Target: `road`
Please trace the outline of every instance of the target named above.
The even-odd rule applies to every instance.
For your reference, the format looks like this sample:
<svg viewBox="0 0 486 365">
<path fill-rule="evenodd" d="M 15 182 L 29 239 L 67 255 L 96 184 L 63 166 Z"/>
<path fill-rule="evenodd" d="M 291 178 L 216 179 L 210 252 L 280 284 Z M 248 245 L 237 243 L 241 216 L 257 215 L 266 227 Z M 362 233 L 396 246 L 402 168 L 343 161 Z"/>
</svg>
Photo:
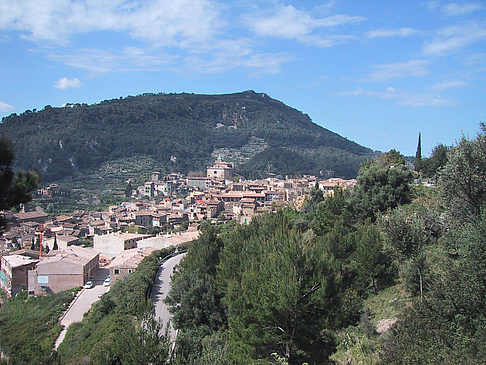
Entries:
<svg viewBox="0 0 486 365">
<path fill-rule="evenodd" d="M 82 289 L 81 291 L 62 317 L 60 323 L 64 327 L 56 341 L 55 346 L 56 351 L 62 342 L 69 326 L 75 322 L 81 322 L 85 313 L 91 308 L 92 304 L 99 300 L 100 297 L 110 289 L 109 287 L 104 287 L 103 282 L 109 273 L 109 269 L 100 269 L 95 275 L 94 280 L 93 278 L 94 287 L 90 289 Z"/>
<path fill-rule="evenodd" d="M 173 272 L 173 268 L 178 264 L 185 255 L 185 253 L 170 258 L 159 268 L 152 293 L 152 300 L 155 310 L 155 318 L 161 322 L 164 333 L 167 325 L 170 319 L 170 314 L 168 310 L 168 306 L 164 303 L 164 301 L 170 289 L 170 279 Z M 171 342 L 176 338 L 176 333 L 171 324 L 169 331 Z"/>
</svg>

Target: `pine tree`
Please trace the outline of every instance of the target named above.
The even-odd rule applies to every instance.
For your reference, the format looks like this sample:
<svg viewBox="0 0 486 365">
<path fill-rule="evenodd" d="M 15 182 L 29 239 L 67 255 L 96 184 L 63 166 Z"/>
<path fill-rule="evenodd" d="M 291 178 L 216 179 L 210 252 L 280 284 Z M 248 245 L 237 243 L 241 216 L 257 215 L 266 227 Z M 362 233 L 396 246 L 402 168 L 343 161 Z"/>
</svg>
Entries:
<svg viewBox="0 0 486 365">
<path fill-rule="evenodd" d="M 7 210 L 20 204 L 24 204 L 30 202 L 32 198 L 31 193 L 37 186 L 39 182 L 39 173 L 32 171 L 25 173 L 20 172 L 14 173 L 12 166 L 14 159 L 13 148 L 9 140 L 2 136 L 0 136 L 0 210 Z M 2 231 L 5 227 L 6 222 L 3 216 L 0 219 L 0 231 Z"/>
</svg>

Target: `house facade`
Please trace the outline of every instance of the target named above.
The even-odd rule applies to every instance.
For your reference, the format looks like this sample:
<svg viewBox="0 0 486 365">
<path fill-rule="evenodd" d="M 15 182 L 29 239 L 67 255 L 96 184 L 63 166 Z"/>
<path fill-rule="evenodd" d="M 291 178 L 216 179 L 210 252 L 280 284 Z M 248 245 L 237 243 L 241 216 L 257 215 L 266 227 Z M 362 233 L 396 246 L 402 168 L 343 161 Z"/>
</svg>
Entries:
<svg viewBox="0 0 486 365">
<path fill-rule="evenodd" d="M 8 298 L 12 297 L 23 290 L 28 290 L 28 271 L 32 269 L 40 260 L 26 256 L 14 254 L 15 255 L 8 255 L 0 257 L 0 287 L 6 294 Z"/>
<path fill-rule="evenodd" d="M 117 233 L 108 234 L 99 236 L 95 236 L 93 240 L 93 246 L 95 250 L 100 252 L 100 255 L 107 257 L 114 257 L 118 255 L 125 250 L 131 249 L 137 247 L 137 241 L 151 236 L 147 235 L 127 233 L 121 233 L 117 232 Z"/>
<path fill-rule="evenodd" d="M 84 248 L 75 246 L 71 246 L 53 255 L 50 255 L 40 260 L 28 273 L 28 286 L 29 294 L 38 295 L 49 294 L 53 294 L 76 287 L 82 286 L 93 277 L 95 273 L 99 268 L 99 252 L 91 248 Z"/>
</svg>

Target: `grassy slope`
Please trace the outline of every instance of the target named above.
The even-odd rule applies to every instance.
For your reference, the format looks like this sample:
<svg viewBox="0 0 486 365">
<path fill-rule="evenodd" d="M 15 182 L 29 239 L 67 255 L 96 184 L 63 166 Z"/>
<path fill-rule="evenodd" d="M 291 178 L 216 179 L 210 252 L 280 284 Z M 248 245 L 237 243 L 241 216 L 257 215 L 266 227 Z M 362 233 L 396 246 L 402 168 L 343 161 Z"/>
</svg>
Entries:
<svg viewBox="0 0 486 365">
<path fill-rule="evenodd" d="M 73 299 L 75 292 L 79 289 L 74 289 L 49 296 L 27 298 L 26 291 L 20 294 L 4 303 L 0 310 L 0 349 L 9 357 L 11 364 L 34 364 L 49 363 L 54 345 L 54 343 L 62 329 L 57 320 Z"/>
</svg>

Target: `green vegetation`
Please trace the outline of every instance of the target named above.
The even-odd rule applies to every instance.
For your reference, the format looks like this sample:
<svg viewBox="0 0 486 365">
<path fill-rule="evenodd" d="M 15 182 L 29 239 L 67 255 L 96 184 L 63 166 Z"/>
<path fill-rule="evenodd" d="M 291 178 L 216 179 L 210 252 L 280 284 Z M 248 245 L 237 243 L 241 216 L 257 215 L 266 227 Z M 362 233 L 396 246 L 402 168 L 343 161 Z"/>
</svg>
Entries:
<svg viewBox="0 0 486 365">
<path fill-rule="evenodd" d="M 15 175 L 12 167 L 14 158 L 13 148 L 10 141 L 3 136 L 0 136 L 0 210 L 7 210 L 20 204 L 24 204 L 32 200 L 31 193 L 37 186 L 39 182 L 39 175 L 33 171 L 29 171 L 25 173 L 18 171 Z M 4 228 L 6 223 L 2 215 L 0 219 L 0 233 Z"/>
<path fill-rule="evenodd" d="M 436 172 L 439 184 L 436 189 L 411 185 L 412 175 L 405 167 L 405 158 L 393 150 L 364 165 L 359 174 L 359 186 L 350 193 L 337 189 L 331 197 L 325 198 L 315 189 L 301 211 L 285 210 L 255 219 L 248 225 L 222 231 L 219 235 L 209 227 L 181 264 L 168 299 L 178 330 L 175 364 L 202 364 L 202 357 L 223 364 L 324 364 L 333 362 L 342 364 L 476 364 L 485 362 L 486 322 L 484 298 L 486 291 L 486 226 L 485 203 L 486 129 L 483 125 L 483 133 L 475 140 L 463 139 L 447 153 L 447 159 Z"/>
<path fill-rule="evenodd" d="M 50 197 L 35 197 L 32 203 L 42 207 L 49 215 L 69 214 L 76 210 L 102 210 L 106 209 L 111 205 L 116 205 L 129 199 L 126 196 L 127 181 L 130 180 L 135 188 L 150 178 L 151 171 L 159 171 L 164 172 L 153 158 L 146 156 L 136 156 L 125 158 L 109 161 L 103 164 L 90 173 L 75 172 L 72 176 L 68 176 L 58 181 L 60 185 L 69 192 L 67 195 Z"/>
<path fill-rule="evenodd" d="M 56 340 L 62 328 L 58 323 L 58 319 L 73 299 L 75 294 L 80 288 L 59 293 L 54 295 L 28 298 L 25 291 L 15 297 L 8 300 L 0 307 L 0 348 L 3 353 L 8 356 L 10 364 L 45 364 L 52 363 L 55 357 L 52 351 Z"/>
<path fill-rule="evenodd" d="M 168 354 L 168 341 L 165 335 L 161 334 L 160 326 L 154 317 L 150 300 L 150 296 L 155 277 L 159 266 L 159 260 L 171 252 L 170 250 L 160 250 L 145 258 L 140 264 L 138 269 L 123 279 L 116 280 L 110 291 L 103 295 L 99 301 L 94 304 L 81 323 L 76 323 L 69 327 L 65 338 L 58 350 L 58 362 L 64 364 L 90 363 L 95 364 L 160 364 L 166 361 Z"/>
<path fill-rule="evenodd" d="M 226 224 L 216 228 L 205 221 L 201 237 L 194 243 L 174 276 L 172 288 L 167 300 L 178 332 L 174 364 L 310 364 L 478 364 L 486 362 L 486 204 L 486 126 L 482 124 L 482 133 L 472 141 L 465 138 L 449 149 L 437 148 L 431 159 L 421 159 L 422 166 L 433 166 L 437 187 L 411 186 L 413 175 L 406 167 L 405 158 L 393 150 L 363 165 L 358 175 L 359 185 L 352 191 L 335 190 L 333 195 L 326 197 L 314 188 L 301 211 L 288 209 L 255 218 L 249 225 Z M 88 313 L 83 322 L 71 326 L 56 358 L 40 358 L 65 364 L 131 364 L 164 363 L 168 355 L 168 343 L 154 319 L 149 298 L 159 259 L 169 251 L 160 251 L 144 260 L 137 271 L 114 285 Z M 51 339 L 49 326 L 38 330 L 41 343 L 34 350 L 47 348 L 46 338 Z M 0 346 L 14 356 L 11 336 L 5 344 L 2 330 Z M 9 330 L 10 323 L 0 317 L 0 325 Z M 31 300 L 21 296 L 17 300 L 27 303 Z M 21 351 L 33 351 L 30 346 Z"/>
<path fill-rule="evenodd" d="M 75 104 L 70 107 L 54 108 L 48 105 L 41 111 L 27 111 L 19 115 L 14 114 L 3 119 L 0 131 L 14 141 L 17 166 L 27 169 L 37 169 L 41 174 L 44 182 L 58 181 L 70 176 L 92 173 L 104 163 L 143 156 L 153 159 L 161 171 L 178 171 L 183 173 L 202 170 L 210 163 L 215 150 L 240 149 L 256 138 L 269 146 L 270 150 L 265 152 L 278 162 L 280 150 L 273 150 L 277 147 L 290 151 L 293 157 L 287 168 L 295 173 L 311 173 L 318 174 L 320 170 L 335 170 L 341 175 L 348 177 L 356 176 L 360 162 L 373 152 L 313 123 L 308 116 L 264 94 L 247 91 L 241 93 L 222 95 L 164 94 L 147 94 L 106 101 L 91 106 Z M 126 179 L 118 189 L 124 193 Z M 247 170 L 248 174 L 254 173 L 253 169 Z"/>
</svg>

